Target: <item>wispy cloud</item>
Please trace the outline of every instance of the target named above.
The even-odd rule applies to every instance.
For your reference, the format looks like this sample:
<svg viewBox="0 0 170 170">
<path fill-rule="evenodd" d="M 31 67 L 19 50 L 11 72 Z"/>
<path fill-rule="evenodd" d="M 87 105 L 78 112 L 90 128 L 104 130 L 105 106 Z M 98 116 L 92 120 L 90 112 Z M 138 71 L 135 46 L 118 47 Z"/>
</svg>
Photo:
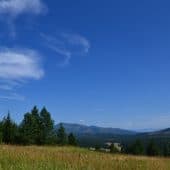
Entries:
<svg viewBox="0 0 170 170">
<path fill-rule="evenodd" d="M 26 14 L 36 15 L 45 14 L 48 10 L 47 6 L 41 1 L 43 0 L 0 0 L 0 17 L 1 21 L 5 22 L 7 24 L 11 37 L 15 38 L 16 36 L 15 20 L 20 16 Z"/>
<path fill-rule="evenodd" d="M 43 77 L 44 73 L 44 71 L 41 65 L 41 62 L 39 53 L 33 50 L 29 49 L 17 49 L 1 48 L 0 51 L 0 90 L 10 91 L 11 92 L 7 94 L 9 95 L 0 96 L 1 99 L 11 99 L 9 100 L 16 99 L 21 99 L 21 96 L 16 94 L 17 93 L 13 93 L 13 90 L 17 87 L 21 86 L 25 81 L 33 80 L 37 80 Z"/>
<path fill-rule="evenodd" d="M 21 87 L 21 86 L 24 81 L 22 79 L 21 83 L 20 81 L 15 81 L 17 80 L 13 81 L 15 80 L 0 79 L 0 90 L 8 91 L 12 91 L 15 87 L 16 90 L 16 88 Z"/>
<path fill-rule="evenodd" d="M 25 97 L 21 95 L 14 93 L 10 93 L 12 94 L 4 95 L 0 95 L 0 100 L 4 100 L 2 101 L 6 100 L 4 101 L 9 100 L 15 100 L 24 101 L 25 99 Z"/>
<path fill-rule="evenodd" d="M 84 37 L 78 34 L 73 34 L 63 33 L 62 35 L 65 39 L 67 43 L 73 46 L 79 47 L 79 52 L 82 52 L 84 55 L 84 53 L 88 53 L 90 48 L 90 44 L 88 40 Z"/>
<path fill-rule="evenodd" d="M 14 18 L 20 16 L 18 15 L 27 14 L 34 14 L 36 15 L 46 12 L 47 8 L 44 3 L 40 0 L 0 0 L 0 14 L 3 14 Z"/>
<path fill-rule="evenodd" d="M 45 43 L 45 46 L 52 50 L 52 51 L 56 53 L 56 55 L 62 57 L 63 59 L 61 63 L 58 65 L 63 66 L 64 66 L 69 64 L 72 57 L 75 56 L 79 55 L 80 56 L 86 55 L 89 51 L 90 47 L 90 42 L 84 37 L 78 34 L 63 33 L 59 35 L 53 35 L 55 36 L 44 34 L 42 32 L 41 36 L 43 39 Z"/>
</svg>

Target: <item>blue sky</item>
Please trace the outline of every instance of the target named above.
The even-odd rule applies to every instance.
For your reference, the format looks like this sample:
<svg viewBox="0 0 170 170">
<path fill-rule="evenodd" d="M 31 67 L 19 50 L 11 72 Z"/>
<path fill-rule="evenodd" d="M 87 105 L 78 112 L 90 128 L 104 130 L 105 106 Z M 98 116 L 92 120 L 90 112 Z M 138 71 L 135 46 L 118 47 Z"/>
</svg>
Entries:
<svg viewBox="0 0 170 170">
<path fill-rule="evenodd" d="M 78 123 L 108 127 L 117 127 L 129 129 L 164 128 L 170 126 L 170 54 L 169 50 L 170 40 L 170 9 L 169 11 L 170 2 L 167 1 L 149 0 L 138 1 L 134 0 L 122 0 L 118 1 L 108 0 L 104 1 L 92 0 L 81 1 L 77 0 L 68 1 L 48 0 L 0 0 L 0 114 L 1 119 L 10 110 L 12 116 L 17 123 L 23 118 L 23 114 L 28 111 L 36 104 L 39 108 L 46 106 L 51 113 L 56 123 L 61 121 L 66 122 Z"/>
</svg>

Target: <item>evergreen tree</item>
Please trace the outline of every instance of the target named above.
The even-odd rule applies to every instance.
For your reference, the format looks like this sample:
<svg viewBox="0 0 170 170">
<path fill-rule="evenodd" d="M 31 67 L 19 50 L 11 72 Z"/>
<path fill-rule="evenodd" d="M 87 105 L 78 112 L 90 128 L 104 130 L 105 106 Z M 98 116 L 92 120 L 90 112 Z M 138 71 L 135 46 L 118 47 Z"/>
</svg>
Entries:
<svg viewBox="0 0 170 170">
<path fill-rule="evenodd" d="M 155 143 L 153 139 L 151 140 L 150 140 L 148 145 L 147 148 L 147 155 L 152 156 L 160 155 L 159 154 L 159 149 Z"/>
<path fill-rule="evenodd" d="M 65 129 L 61 123 L 60 126 L 57 132 L 57 136 L 58 144 L 61 145 L 66 145 L 67 143 L 67 135 L 65 131 Z"/>
<path fill-rule="evenodd" d="M 30 113 L 26 113 L 24 116 L 24 118 L 20 126 L 20 133 L 21 139 L 21 143 L 26 144 L 35 144 L 35 141 L 32 135 L 32 130 L 33 132 L 32 127 L 32 117 Z"/>
<path fill-rule="evenodd" d="M 12 121 L 9 112 L 6 118 L 5 117 L 2 123 L 2 141 L 7 144 L 10 144 L 15 143 L 15 139 L 17 132 L 17 125 Z"/>
<path fill-rule="evenodd" d="M 135 155 L 143 155 L 144 153 L 144 147 L 142 143 L 138 138 L 132 145 L 130 149 L 130 152 Z"/>
<path fill-rule="evenodd" d="M 98 144 L 95 145 L 95 150 L 98 151 L 100 150 L 101 146 Z"/>
<path fill-rule="evenodd" d="M 166 156 L 170 156 L 170 143 L 168 141 L 164 146 L 163 151 L 163 155 Z"/>
<path fill-rule="evenodd" d="M 73 146 L 77 146 L 77 141 L 74 135 L 72 134 L 74 133 L 70 133 L 68 136 L 68 144 Z"/>
<path fill-rule="evenodd" d="M 53 136 L 54 134 L 52 132 L 54 128 L 54 121 L 52 119 L 50 114 L 45 107 L 41 110 L 40 115 L 41 131 L 41 143 L 45 143 L 47 144 L 48 143 L 49 145 L 51 138 L 55 137 Z"/>
<path fill-rule="evenodd" d="M 34 140 L 34 143 L 38 145 L 41 144 L 41 121 L 38 109 L 35 105 L 31 112 L 32 126 L 31 124 L 32 128 L 32 136 Z"/>
<path fill-rule="evenodd" d="M 2 143 L 2 139 L 3 131 L 2 133 L 3 127 L 3 123 L 4 122 L 0 121 L 0 143 Z"/>
<path fill-rule="evenodd" d="M 24 118 L 20 126 L 20 131 L 23 144 L 37 144 L 37 145 L 41 144 L 41 122 L 38 110 L 36 106 L 32 109 L 31 113 L 26 113 L 24 116 Z"/>
</svg>

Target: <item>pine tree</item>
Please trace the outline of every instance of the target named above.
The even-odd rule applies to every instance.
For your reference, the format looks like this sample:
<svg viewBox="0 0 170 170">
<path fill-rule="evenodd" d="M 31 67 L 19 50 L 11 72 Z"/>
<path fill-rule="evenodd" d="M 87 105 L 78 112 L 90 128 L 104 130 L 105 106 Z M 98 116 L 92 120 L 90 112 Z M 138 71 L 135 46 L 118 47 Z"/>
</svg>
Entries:
<svg viewBox="0 0 170 170">
<path fill-rule="evenodd" d="M 138 138 L 132 145 L 130 149 L 130 152 L 135 155 L 143 155 L 144 153 L 144 147 L 142 143 Z"/>
<path fill-rule="evenodd" d="M 160 155 L 159 154 L 159 149 L 155 143 L 153 139 L 151 140 L 150 141 L 147 147 L 147 155 L 152 156 Z"/>
<path fill-rule="evenodd" d="M 163 155 L 167 157 L 168 156 L 170 156 L 170 142 L 167 141 L 166 144 L 164 144 L 162 151 L 163 149 Z"/>
<path fill-rule="evenodd" d="M 0 143 L 2 143 L 2 139 L 3 131 L 2 132 L 3 128 L 3 123 L 4 122 L 0 121 Z"/>
<path fill-rule="evenodd" d="M 51 138 L 52 132 L 54 128 L 54 121 L 52 119 L 50 114 L 45 107 L 41 110 L 40 115 L 41 131 L 41 143 L 44 144 L 51 142 L 49 141 Z"/>
<path fill-rule="evenodd" d="M 61 145 L 66 145 L 67 143 L 67 135 L 65 131 L 65 129 L 61 123 L 60 126 L 57 132 L 57 136 L 58 144 Z"/>
<path fill-rule="evenodd" d="M 72 134 L 74 133 L 70 133 L 68 136 L 68 144 L 73 146 L 77 146 L 77 141 L 74 135 Z"/>
<path fill-rule="evenodd" d="M 30 113 L 26 113 L 24 116 L 24 118 L 20 126 L 20 133 L 21 139 L 21 143 L 29 145 L 27 144 L 33 144 L 35 143 L 34 139 L 32 135 L 32 117 Z"/>
<path fill-rule="evenodd" d="M 40 137 L 41 133 L 41 122 L 39 112 L 37 107 L 35 105 L 31 112 L 32 122 L 32 136 L 34 140 L 35 144 L 41 144 L 41 140 L 40 142 L 41 139 L 41 135 Z"/>
<path fill-rule="evenodd" d="M 39 113 L 37 108 L 36 106 L 32 109 L 31 113 L 26 113 L 24 116 L 24 118 L 20 126 L 20 129 L 22 141 L 25 144 L 37 144 L 37 145 L 41 144 L 41 125 L 40 127 L 41 123 Z"/>
<path fill-rule="evenodd" d="M 2 123 L 2 141 L 7 144 L 11 144 L 15 143 L 15 139 L 17 131 L 17 126 L 11 119 L 10 114 L 9 112 L 6 118 L 5 117 Z"/>
</svg>

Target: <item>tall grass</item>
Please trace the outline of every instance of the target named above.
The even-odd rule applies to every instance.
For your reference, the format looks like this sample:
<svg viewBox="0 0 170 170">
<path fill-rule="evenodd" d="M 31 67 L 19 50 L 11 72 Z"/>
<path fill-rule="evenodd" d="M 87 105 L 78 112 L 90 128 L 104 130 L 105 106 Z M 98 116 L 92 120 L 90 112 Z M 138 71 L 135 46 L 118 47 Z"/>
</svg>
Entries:
<svg viewBox="0 0 170 170">
<path fill-rule="evenodd" d="M 2 145 L 0 148 L 0 170 L 170 170 L 170 159 L 162 158 L 156 158 L 140 157 L 121 155 L 114 155 L 89 151 L 85 149 L 76 148 L 70 147 L 40 147 L 32 146 L 28 147 L 10 146 Z"/>
</svg>

